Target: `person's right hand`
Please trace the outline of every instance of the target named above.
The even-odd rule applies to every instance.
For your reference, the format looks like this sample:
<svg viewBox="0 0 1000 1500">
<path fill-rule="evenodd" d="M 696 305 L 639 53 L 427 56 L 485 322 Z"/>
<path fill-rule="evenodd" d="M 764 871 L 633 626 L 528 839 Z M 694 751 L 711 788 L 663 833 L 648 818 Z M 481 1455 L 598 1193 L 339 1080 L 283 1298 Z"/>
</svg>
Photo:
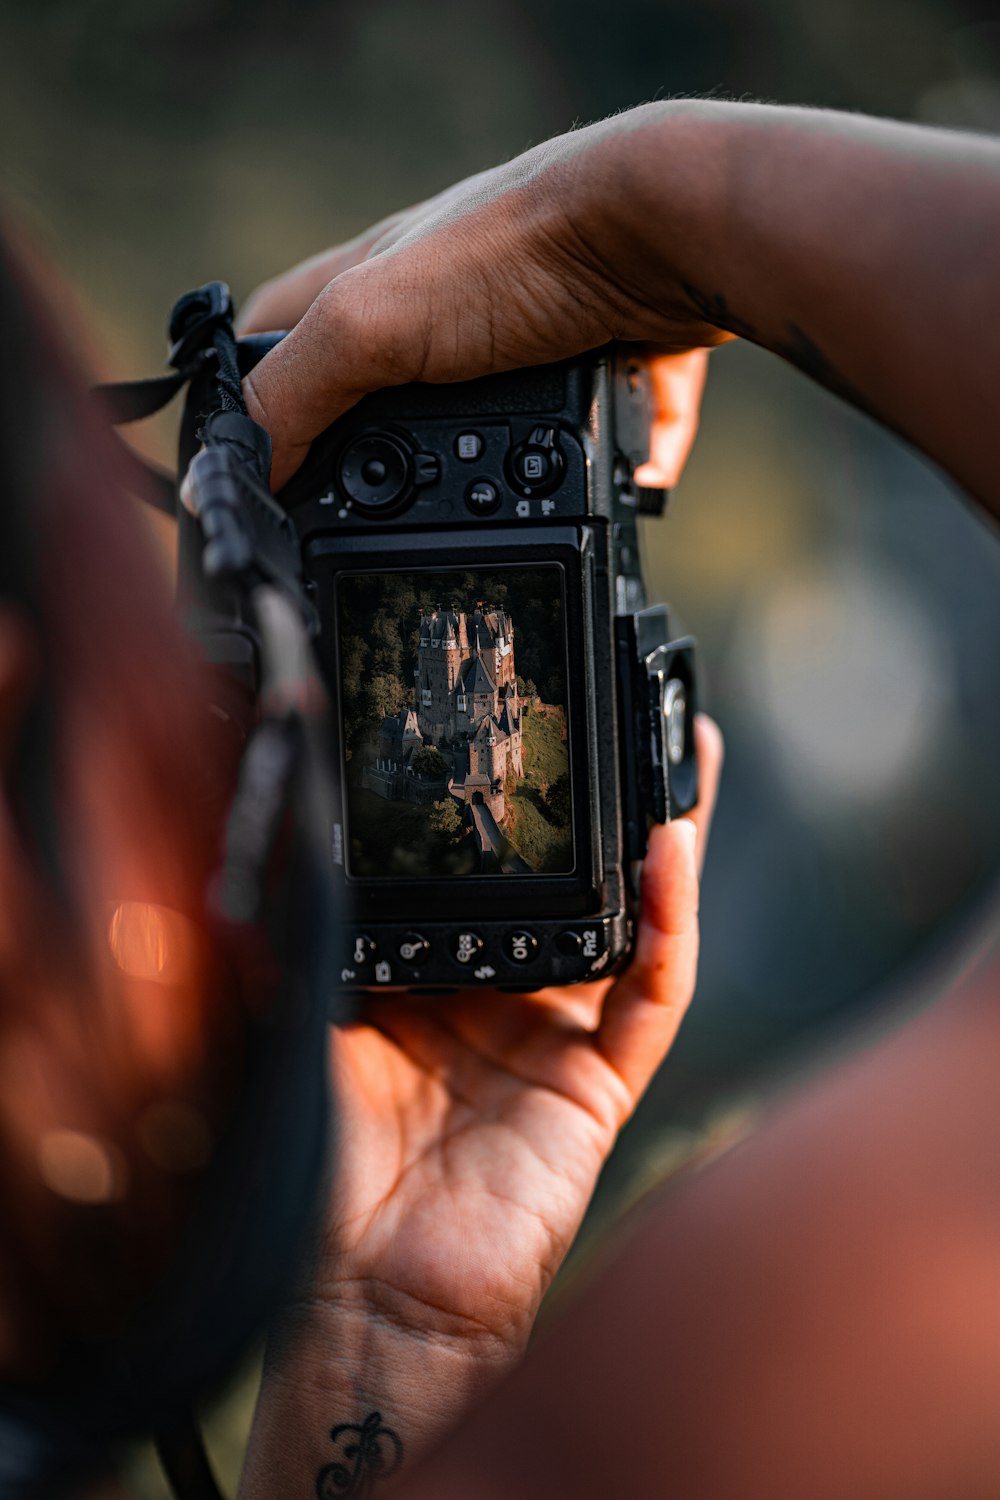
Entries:
<svg viewBox="0 0 1000 1500">
<path fill-rule="evenodd" d="M 707 322 L 687 298 L 679 272 L 671 287 L 662 270 L 663 233 L 656 234 L 657 288 L 652 300 L 651 232 L 637 211 L 639 189 L 622 166 L 633 154 L 624 138 L 643 128 L 644 109 L 552 140 L 505 165 L 478 175 L 264 284 L 249 300 L 240 323 L 242 333 L 291 327 L 290 335 L 244 381 L 248 409 L 274 439 L 272 486 L 279 488 L 297 468 L 313 438 L 367 391 L 411 381 L 449 382 L 565 358 L 615 339 L 646 342 L 682 356 L 658 365 L 661 412 L 647 484 L 675 481 L 694 435 L 705 370 L 704 348 L 730 336 Z"/>
</svg>

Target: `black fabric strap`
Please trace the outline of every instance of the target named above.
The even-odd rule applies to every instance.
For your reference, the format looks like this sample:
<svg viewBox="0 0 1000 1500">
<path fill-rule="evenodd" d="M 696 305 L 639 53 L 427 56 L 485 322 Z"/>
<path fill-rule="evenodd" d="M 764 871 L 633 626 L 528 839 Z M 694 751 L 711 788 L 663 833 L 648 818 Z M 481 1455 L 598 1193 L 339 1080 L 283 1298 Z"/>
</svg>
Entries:
<svg viewBox="0 0 1000 1500">
<path fill-rule="evenodd" d="M 176 1495 L 181 1496 L 186 1500 L 224 1500 L 210 1463 L 202 1434 L 192 1413 L 183 1423 L 166 1432 L 157 1433 L 154 1439 L 157 1454 L 165 1475 Z"/>
<path fill-rule="evenodd" d="M 193 370 L 184 370 L 148 379 L 96 385 L 92 393 L 104 417 L 114 426 L 124 425 L 147 418 L 164 408 L 180 391 L 191 377 Z"/>
<path fill-rule="evenodd" d="M 242 395 L 239 349 L 232 327 L 233 304 L 226 284 L 215 281 L 180 298 L 172 310 L 169 327 L 171 373 L 148 379 L 96 385 L 91 393 L 105 420 L 115 428 L 148 418 L 166 407 L 190 380 L 204 376 L 214 364 L 216 410 L 207 416 L 199 436 L 208 445 L 228 445 L 266 489 L 271 459 L 269 435 L 248 417 Z M 164 514 L 176 515 L 176 481 L 169 473 L 153 465 L 122 441 L 120 449 L 127 480 L 141 499 Z"/>
<path fill-rule="evenodd" d="M 241 392 L 235 336 L 232 327 L 234 311 L 228 287 L 216 281 L 182 296 L 172 308 L 169 326 L 170 350 L 168 360 L 173 372 L 152 378 L 95 385 L 92 393 L 104 416 L 114 426 L 124 425 L 147 418 L 164 408 L 190 380 L 203 373 L 206 365 L 214 360 L 218 365 L 219 406 L 224 411 L 246 412 Z"/>
</svg>

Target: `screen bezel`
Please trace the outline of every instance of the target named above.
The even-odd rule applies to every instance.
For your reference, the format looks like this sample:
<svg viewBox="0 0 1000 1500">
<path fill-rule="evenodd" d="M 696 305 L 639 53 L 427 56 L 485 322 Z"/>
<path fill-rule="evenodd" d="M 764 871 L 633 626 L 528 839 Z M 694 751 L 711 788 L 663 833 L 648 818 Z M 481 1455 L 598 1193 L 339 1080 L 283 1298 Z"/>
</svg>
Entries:
<svg viewBox="0 0 1000 1500">
<path fill-rule="evenodd" d="M 574 871 L 561 874 L 429 876 L 414 880 L 395 876 L 370 877 L 350 875 L 346 861 L 348 830 L 346 796 L 338 791 L 339 861 L 335 870 L 358 917 L 441 919 L 441 899 L 446 896 L 449 919 L 474 913 L 482 919 L 486 900 L 491 919 L 521 915 L 540 902 L 554 916 L 589 910 L 595 887 L 594 852 L 597 831 L 592 827 L 588 746 L 591 740 L 590 705 L 583 668 L 571 669 L 569 642 L 579 642 L 581 660 L 590 655 L 583 603 L 583 553 L 578 531 L 570 527 L 552 527 L 542 539 L 536 529 L 476 527 L 471 533 L 424 532 L 406 535 L 313 537 L 305 549 L 307 570 L 316 583 L 322 628 L 317 651 L 333 703 L 335 719 L 339 719 L 341 700 L 338 614 L 339 580 L 349 575 L 489 570 L 557 565 L 561 570 L 564 610 L 563 643 L 574 857 Z M 343 748 L 338 739 L 338 769 L 341 788 L 346 784 Z"/>
</svg>

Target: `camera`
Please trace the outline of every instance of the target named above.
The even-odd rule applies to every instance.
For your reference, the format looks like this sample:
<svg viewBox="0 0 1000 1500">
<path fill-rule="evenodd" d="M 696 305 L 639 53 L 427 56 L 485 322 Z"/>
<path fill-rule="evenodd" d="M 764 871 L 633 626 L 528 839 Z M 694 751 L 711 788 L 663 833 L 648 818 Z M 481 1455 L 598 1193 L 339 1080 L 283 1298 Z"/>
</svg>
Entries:
<svg viewBox="0 0 1000 1500">
<path fill-rule="evenodd" d="M 647 458 L 653 399 L 648 366 L 628 347 L 610 347 L 572 360 L 449 385 L 411 385 L 372 393 L 315 440 L 301 469 L 277 497 L 293 526 L 319 627 L 315 645 L 337 728 L 337 797 L 326 836 L 339 896 L 340 980 L 344 988 L 448 989 L 476 984 L 521 991 L 591 980 L 619 967 L 629 956 L 640 867 L 650 824 L 687 811 L 696 803 L 694 646 L 689 638 L 673 640 L 667 608 L 647 605 L 639 558 L 638 518 L 662 514 L 666 494 L 635 485 L 634 471 Z M 209 661 L 224 674 L 216 713 L 239 727 L 238 698 L 251 705 L 260 683 L 259 642 L 223 583 L 205 577 L 197 523 L 185 515 L 180 525 L 181 606 Z M 194 380 L 182 426 L 181 473 L 198 446 L 199 382 Z M 241 340 L 241 373 L 253 367 L 280 336 Z"/>
</svg>

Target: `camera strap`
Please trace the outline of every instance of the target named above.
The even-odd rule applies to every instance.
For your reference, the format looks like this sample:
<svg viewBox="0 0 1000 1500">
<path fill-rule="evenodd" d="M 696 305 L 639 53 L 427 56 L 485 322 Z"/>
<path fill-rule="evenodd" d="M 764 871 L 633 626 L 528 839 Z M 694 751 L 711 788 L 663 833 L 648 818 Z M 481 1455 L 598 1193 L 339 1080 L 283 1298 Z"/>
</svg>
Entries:
<svg viewBox="0 0 1000 1500">
<path fill-rule="evenodd" d="M 300 1074 L 324 1069 L 323 1038 L 330 992 L 327 982 L 330 896 L 325 839 L 332 811 L 331 757 L 326 738 L 326 698 L 310 645 L 320 625 L 303 574 L 295 526 L 268 491 L 271 452 L 270 435 L 249 417 L 242 395 L 238 348 L 228 287 L 217 281 L 181 297 L 170 316 L 170 373 L 157 378 L 99 387 L 94 394 L 106 419 L 120 426 L 155 414 L 193 381 L 200 405 L 196 435 L 200 446 L 186 471 L 185 498 L 200 524 L 202 571 L 231 590 L 259 643 L 260 670 L 256 722 L 246 740 L 228 821 L 223 859 L 208 894 L 209 920 L 263 931 L 299 1006 L 306 995 L 314 1018 L 294 1066 Z M 164 1470 L 181 1500 L 220 1500 L 195 1422 L 182 1419 L 157 1435 L 157 1444 Z M 122 443 L 138 496 L 165 513 L 180 515 L 178 481 L 155 468 Z M 315 1140 L 299 1154 L 317 1164 L 323 1158 L 323 1142 Z M 281 1227 L 275 1232 L 290 1255 L 300 1236 Z M 274 1217 L 288 1221 L 290 1203 L 273 1202 Z M 325 1122 L 315 1116 L 302 1127 L 322 1135 Z M 289 1079 L 274 1082 L 274 1094 L 284 1096 Z"/>
<path fill-rule="evenodd" d="M 287 758 L 286 778 L 292 780 L 292 763 L 315 739 L 315 728 L 325 715 L 325 696 L 308 641 L 318 633 L 319 618 L 303 577 L 300 548 L 294 524 L 268 491 L 272 447 L 269 434 L 248 415 L 242 393 L 238 346 L 233 327 L 234 309 L 228 286 L 216 281 L 181 296 L 170 313 L 168 362 L 173 373 L 150 379 L 96 386 L 93 393 L 106 419 L 115 427 L 147 418 L 163 408 L 192 380 L 208 386 L 207 410 L 201 417 L 196 435 L 202 446 L 189 463 L 184 493 L 202 529 L 202 566 L 206 577 L 223 581 L 234 589 L 260 637 L 262 660 L 261 719 L 244 754 L 247 766 L 260 762 L 251 777 L 259 814 L 260 766 L 268 763 L 274 775 Z M 140 497 L 156 509 L 177 515 L 179 483 L 122 443 Z M 252 821 L 242 810 L 239 790 L 230 827 L 230 856 L 241 860 L 241 880 L 250 880 L 246 859 L 251 842 L 264 859 L 271 842 L 259 825 L 253 840 L 238 833 Z M 329 778 L 321 756 L 309 753 L 308 800 L 329 808 Z M 295 755 L 275 755 L 273 746 L 290 735 L 298 744 Z M 276 786 L 267 798 L 277 823 L 284 808 Z M 256 736 L 272 747 L 270 754 L 254 747 Z M 224 875 L 219 889 L 234 889 L 234 881 Z M 326 827 L 320 816 L 306 821 L 314 828 Z"/>
</svg>

